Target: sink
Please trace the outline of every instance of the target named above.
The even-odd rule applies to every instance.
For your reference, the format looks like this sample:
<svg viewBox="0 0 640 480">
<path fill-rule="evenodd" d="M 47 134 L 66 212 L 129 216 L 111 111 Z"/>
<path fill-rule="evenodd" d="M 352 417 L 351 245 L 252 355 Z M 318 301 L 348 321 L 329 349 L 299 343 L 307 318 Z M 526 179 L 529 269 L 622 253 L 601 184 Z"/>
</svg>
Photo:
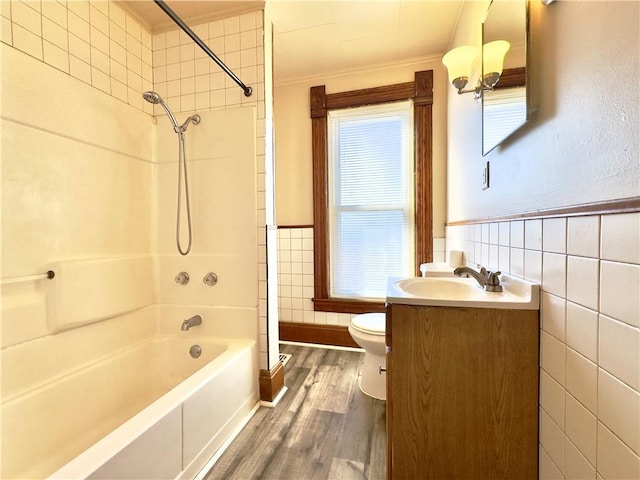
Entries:
<svg viewBox="0 0 640 480">
<path fill-rule="evenodd" d="M 416 277 L 400 279 L 395 278 L 389 279 L 386 303 L 391 303 L 416 305 L 489 308 L 539 310 L 539 285 L 502 274 L 501 279 L 503 287 L 503 292 L 488 292 L 478 285 L 477 280 L 470 278 L 448 277 Z"/>
</svg>

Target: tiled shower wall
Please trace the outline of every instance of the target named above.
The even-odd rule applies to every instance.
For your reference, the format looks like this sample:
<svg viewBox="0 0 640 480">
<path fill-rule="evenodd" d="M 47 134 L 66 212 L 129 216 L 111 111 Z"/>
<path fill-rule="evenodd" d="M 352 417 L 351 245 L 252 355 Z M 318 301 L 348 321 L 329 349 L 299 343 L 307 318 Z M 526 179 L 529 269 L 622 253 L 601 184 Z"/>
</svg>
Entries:
<svg viewBox="0 0 640 480">
<path fill-rule="evenodd" d="M 314 294 L 314 252 L 313 227 L 279 227 L 278 232 L 278 280 L 279 320 L 285 322 L 307 323 L 312 324 L 327 325 L 348 326 L 354 315 L 329 312 L 314 312 L 312 299 Z M 434 262 L 441 262 L 445 260 L 445 238 L 433 238 Z"/>
<path fill-rule="evenodd" d="M 141 110 L 152 113 L 152 106 L 142 101 L 141 92 L 153 88 L 152 57 L 152 35 L 142 27 L 138 21 L 113 2 L 107 1 L 88 2 L 83 0 L 61 1 L 49 0 L 39 1 L 1 0 L 0 4 L 1 38 L 3 42 L 33 57 Z"/>
<path fill-rule="evenodd" d="M 35 58 L 140 110 L 157 115 L 165 114 L 160 108 L 142 100 L 141 92 L 154 89 L 165 99 L 175 113 L 254 106 L 256 110 L 256 145 L 258 168 L 257 188 L 258 198 L 259 280 L 260 368 L 267 368 L 266 257 L 265 158 L 265 76 L 263 12 L 259 11 L 210 22 L 190 26 L 198 35 L 244 83 L 253 87 L 253 96 L 245 97 L 241 89 L 185 34 L 177 28 L 168 32 L 152 35 L 131 15 L 113 1 L 59 0 L 0 0 L 0 41 Z"/>
<path fill-rule="evenodd" d="M 628 479 L 640 477 L 640 213 L 511 221 L 447 227 L 447 244 L 449 248 L 463 250 L 468 265 L 478 264 L 541 284 L 540 457 L 540 478 L 595 479 Z"/>
</svg>

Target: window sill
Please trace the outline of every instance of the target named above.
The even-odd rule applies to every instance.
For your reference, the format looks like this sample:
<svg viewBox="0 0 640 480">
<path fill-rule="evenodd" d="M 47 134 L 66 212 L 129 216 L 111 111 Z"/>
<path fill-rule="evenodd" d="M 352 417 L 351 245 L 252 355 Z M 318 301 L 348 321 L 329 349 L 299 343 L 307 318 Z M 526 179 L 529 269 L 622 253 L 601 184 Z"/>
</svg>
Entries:
<svg viewBox="0 0 640 480">
<path fill-rule="evenodd" d="M 383 313 L 386 311 L 385 302 L 381 301 L 367 301 L 344 299 L 337 299 L 333 298 L 325 299 L 314 298 L 314 311 L 360 314 L 365 313 Z"/>
</svg>

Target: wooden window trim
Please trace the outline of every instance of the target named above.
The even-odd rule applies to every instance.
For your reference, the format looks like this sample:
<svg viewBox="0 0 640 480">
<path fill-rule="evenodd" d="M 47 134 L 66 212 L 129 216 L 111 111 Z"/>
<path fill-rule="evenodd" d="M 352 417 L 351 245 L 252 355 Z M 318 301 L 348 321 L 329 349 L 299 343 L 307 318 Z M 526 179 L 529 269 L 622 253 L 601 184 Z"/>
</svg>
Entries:
<svg viewBox="0 0 640 480">
<path fill-rule="evenodd" d="M 328 162 L 327 115 L 329 110 L 357 107 L 413 99 L 414 113 L 415 223 L 416 233 L 415 274 L 419 276 L 419 263 L 432 262 L 432 217 L 432 116 L 433 94 L 433 70 L 416 72 L 414 81 L 392 85 L 330 94 L 326 94 L 325 86 L 318 86 L 310 88 L 310 110 L 312 125 L 313 188 L 314 202 L 314 310 L 345 313 L 384 312 L 384 302 L 378 302 L 329 298 L 328 194 L 327 166 Z"/>
<path fill-rule="evenodd" d="M 512 68 L 504 69 L 497 83 L 494 88 L 495 89 L 522 87 L 526 85 L 526 67 L 518 67 Z"/>
</svg>

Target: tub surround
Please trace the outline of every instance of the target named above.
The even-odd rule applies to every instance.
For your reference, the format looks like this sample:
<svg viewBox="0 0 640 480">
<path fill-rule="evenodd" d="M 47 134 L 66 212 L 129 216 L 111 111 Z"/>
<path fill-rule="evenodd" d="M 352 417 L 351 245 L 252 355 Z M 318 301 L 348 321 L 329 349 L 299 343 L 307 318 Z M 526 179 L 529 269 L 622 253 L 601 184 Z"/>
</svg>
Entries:
<svg viewBox="0 0 640 480">
<path fill-rule="evenodd" d="M 151 106 L 142 102 L 142 90 L 156 90 L 141 74 L 154 56 L 164 59 L 163 68 L 189 76 L 182 63 L 194 66 L 198 58 L 170 57 L 165 54 L 189 50 L 169 31 L 156 41 L 113 2 L 2 2 L 2 278 L 33 274 L 54 265 L 59 273 L 54 280 L 2 285 L 2 410 L 11 409 L 17 423 L 2 422 L 2 477 L 45 476 L 62 465 L 37 448 L 13 451 L 7 438 L 42 446 L 44 449 L 61 442 L 48 434 L 56 431 L 54 418 L 29 430 L 27 417 L 40 418 L 22 402 L 90 364 L 160 333 L 163 327 L 153 326 L 168 319 L 176 322 L 200 313 L 205 323 L 189 331 L 255 343 L 266 365 L 266 327 L 259 328 L 259 281 L 266 283 L 260 259 L 264 249 L 264 87 L 248 103 L 224 99 L 224 83 L 217 94 L 206 64 L 206 89 L 201 81 L 197 92 L 220 101 L 191 105 L 182 96 L 166 96 L 180 106 L 178 113 L 197 107 L 205 123 L 186 132 L 189 160 L 193 164 L 194 254 L 182 265 L 171 248 L 175 233 L 175 164 L 171 155 L 178 155 L 175 134 L 165 139 L 164 118 L 150 118 Z M 251 32 L 253 41 L 246 52 L 257 80 L 262 62 L 257 39 L 262 39 L 262 11 L 214 24 L 227 28 L 227 35 Z M 198 280 L 182 288 L 172 280 L 179 271 L 186 269 Z M 81 437 L 68 443 L 67 460 L 88 446 Z M 252 388 L 257 391 L 257 352 L 248 364 Z M 217 273 L 220 280 L 214 288 L 200 282 L 209 270 Z M 194 99 L 188 79 L 181 83 L 186 97 Z M 104 434 L 115 426 L 105 417 L 100 427 Z M 224 42 L 224 28 L 216 34 Z M 56 389 L 64 399 L 70 394 Z"/>
</svg>

